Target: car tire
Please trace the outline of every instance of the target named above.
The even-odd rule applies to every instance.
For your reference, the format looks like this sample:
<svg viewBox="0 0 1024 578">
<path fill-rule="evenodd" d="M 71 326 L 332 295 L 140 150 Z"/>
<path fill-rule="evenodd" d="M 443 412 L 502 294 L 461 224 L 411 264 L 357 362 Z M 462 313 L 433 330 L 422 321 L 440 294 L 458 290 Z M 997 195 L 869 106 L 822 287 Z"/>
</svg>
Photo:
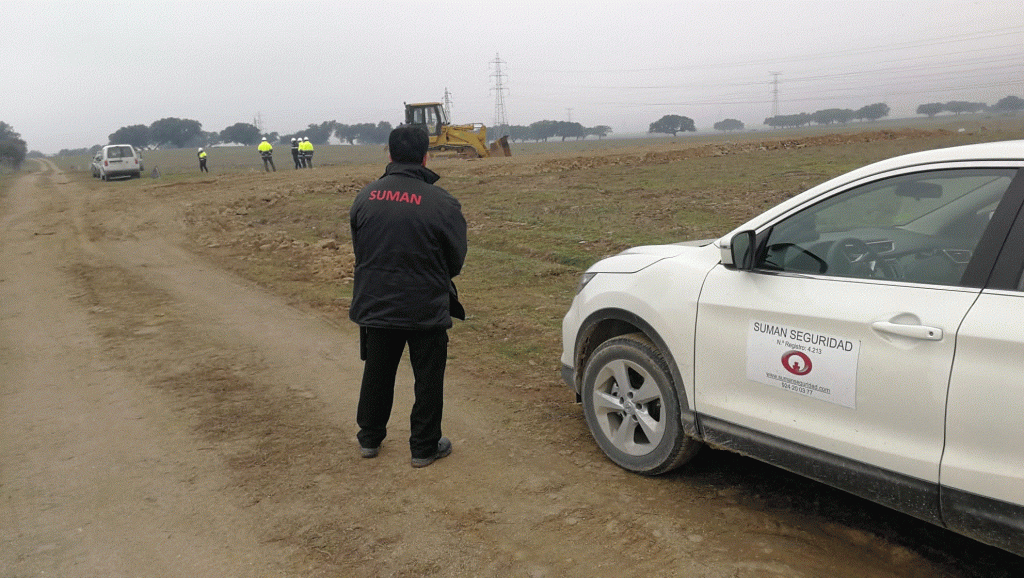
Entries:
<svg viewBox="0 0 1024 578">
<path fill-rule="evenodd" d="M 681 405 L 667 362 L 652 342 L 640 333 L 613 338 L 598 346 L 585 366 L 581 391 L 585 417 L 593 437 L 609 459 L 624 469 L 643 475 L 658 475 L 679 467 L 694 456 L 702 444 L 684 432 L 681 421 Z"/>
</svg>

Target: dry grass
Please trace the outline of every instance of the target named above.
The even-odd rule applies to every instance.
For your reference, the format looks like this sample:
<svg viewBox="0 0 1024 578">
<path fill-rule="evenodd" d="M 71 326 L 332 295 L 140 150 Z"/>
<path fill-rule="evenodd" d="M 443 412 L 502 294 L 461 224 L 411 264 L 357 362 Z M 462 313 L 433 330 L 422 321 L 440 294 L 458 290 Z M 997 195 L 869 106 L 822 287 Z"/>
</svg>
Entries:
<svg viewBox="0 0 1024 578">
<path fill-rule="evenodd" d="M 496 373 L 516 375 L 512 382 L 531 388 L 557 384 L 561 317 L 569 306 L 579 274 L 597 260 L 630 246 L 717 237 L 767 208 L 811 186 L 866 163 L 916 150 L 1024 136 L 1024 122 L 1018 118 L 978 117 L 970 129 L 959 133 L 957 118 L 919 123 L 913 128 L 878 125 L 787 132 L 703 135 L 669 138 L 514 144 L 514 157 L 476 160 L 438 159 L 430 166 L 444 177 L 440 183 L 460 199 L 469 224 L 470 251 L 463 275 L 457 279 L 470 319 L 455 326 L 452 355 L 485 377 Z M 186 220 L 195 251 L 306 306 L 342 321 L 347 318 L 352 260 L 347 219 L 350 202 L 360 187 L 380 174 L 385 160 L 381 147 L 318 146 L 318 167 L 309 172 L 283 168 L 281 151 L 278 173 L 264 174 L 254 151 L 241 148 L 216 148 L 211 151 L 211 175 L 200 175 L 194 165 L 194 150 L 146 152 L 146 162 L 161 165 L 162 178 L 109 184 L 134 193 L 173 196 L 187 190 L 191 199 L 211 199 L 190 205 Z M 337 244 L 325 249 L 316 244 L 330 238 Z"/>
</svg>

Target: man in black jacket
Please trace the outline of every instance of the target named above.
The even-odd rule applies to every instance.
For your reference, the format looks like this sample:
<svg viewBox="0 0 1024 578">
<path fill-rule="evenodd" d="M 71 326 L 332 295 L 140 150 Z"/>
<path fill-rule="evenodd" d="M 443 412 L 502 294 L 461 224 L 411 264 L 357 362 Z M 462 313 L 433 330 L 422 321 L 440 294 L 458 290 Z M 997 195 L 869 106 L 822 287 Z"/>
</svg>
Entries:
<svg viewBox="0 0 1024 578">
<path fill-rule="evenodd" d="M 390 163 L 381 178 L 361 189 L 350 210 L 350 222 L 355 261 L 354 288 L 349 318 L 360 326 L 361 357 L 365 362 L 357 413 L 358 439 L 363 457 L 377 457 L 393 404 L 396 371 L 407 343 L 414 376 L 415 399 L 410 418 L 412 467 L 424 467 L 452 453 L 451 441 L 442 435 L 443 383 L 447 357 L 448 331 L 454 317 L 465 319 L 452 279 L 461 272 L 467 250 L 467 226 L 458 201 L 445 190 L 433 185 L 440 177 L 426 166 L 429 137 L 420 127 L 408 126 L 394 129 L 389 136 Z"/>
</svg>

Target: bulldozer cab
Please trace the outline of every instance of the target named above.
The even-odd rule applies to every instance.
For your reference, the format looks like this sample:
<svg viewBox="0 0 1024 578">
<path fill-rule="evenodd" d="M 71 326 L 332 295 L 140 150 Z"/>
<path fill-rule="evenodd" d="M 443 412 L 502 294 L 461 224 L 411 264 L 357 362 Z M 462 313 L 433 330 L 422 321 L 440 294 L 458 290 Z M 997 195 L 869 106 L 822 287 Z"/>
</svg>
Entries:
<svg viewBox="0 0 1024 578">
<path fill-rule="evenodd" d="M 406 115 L 405 124 L 423 126 L 431 137 L 437 137 L 441 135 L 442 131 L 442 127 L 450 124 L 444 109 L 440 103 L 417 103 L 415 104 L 406 104 Z"/>
</svg>

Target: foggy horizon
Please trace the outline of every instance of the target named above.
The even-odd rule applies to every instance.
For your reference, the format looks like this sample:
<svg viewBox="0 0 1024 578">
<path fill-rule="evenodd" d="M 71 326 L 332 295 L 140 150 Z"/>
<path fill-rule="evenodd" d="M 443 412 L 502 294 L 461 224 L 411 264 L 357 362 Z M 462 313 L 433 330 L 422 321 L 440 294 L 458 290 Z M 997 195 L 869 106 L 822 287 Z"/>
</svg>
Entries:
<svg viewBox="0 0 1024 578">
<path fill-rule="evenodd" d="M 293 133 L 331 119 L 346 124 L 403 121 L 403 102 L 441 101 L 450 92 L 452 122 L 495 125 L 498 75 L 508 124 L 525 125 L 542 120 L 569 120 L 586 126 L 609 125 L 615 136 L 644 134 L 650 124 L 668 113 L 690 117 L 701 132 L 727 117 L 756 128 L 777 109 L 780 115 L 888 104 L 891 118 L 913 117 L 919 104 L 957 100 L 993 104 L 1007 96 L 1024 96 L 1024 12 L 1019 1 L 919 2 L 908 0 L 867 0 L 845 3 L 839 15 L 833 3 L 803 0 L 700 2 L 646 1 L 585 6 L 557 0 L 497 8 L 468 2 L 431 3 L 403 0 L 381 5 L 317 5 L 315 17 L 282 2 L 195 4 L 181 1 L 133 3 L 133 10 L 111 13 L 69 2 L 12 2 L 3 4 L 16 26 L 2 39 L 5 54 L 14 55 L 5 72 L 9 88 L 0 115 L 34 150 L 48 154 L 101 144 L 117 129 L 170 117 L 197 120 L 208 133 L 261 116 L 264 132 Z"/>
</svg>

